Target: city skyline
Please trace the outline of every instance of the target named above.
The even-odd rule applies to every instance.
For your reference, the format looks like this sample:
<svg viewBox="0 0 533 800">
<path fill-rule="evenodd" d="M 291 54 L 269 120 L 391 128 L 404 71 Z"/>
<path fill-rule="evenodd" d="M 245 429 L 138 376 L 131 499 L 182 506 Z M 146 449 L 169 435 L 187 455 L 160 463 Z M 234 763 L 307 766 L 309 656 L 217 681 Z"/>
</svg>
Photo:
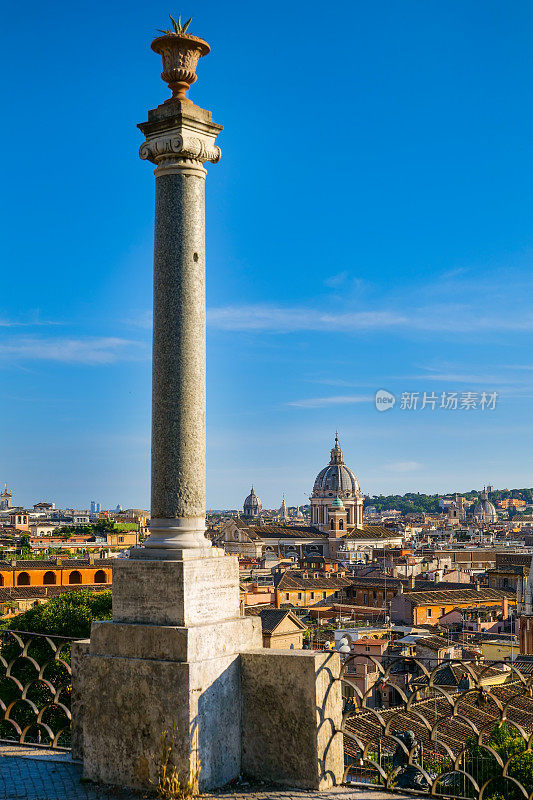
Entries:
<svg viewBox="0 0 533 800">
<path fill-rule="evenodd" d="M 533 11 L 524 1 L 514 4 L 512 14 L 495 3 L 453 2 L 444 8 L 413 2 L 376 8 L 340 3 L 335 21 L 348 40 L 333 55 L 333 70 L 315 62 L 317 3 L 272 7 L 283 19 L 291 41 L 290 78 L 272 84 L 272 41 L 255 11 L 238 2 L 225 10 L 208 1 L 192 12 L 192 30 L 213 41 L 213 54 L 200 65 L 190 98 L 213 109 L 215 121 L 223 124 L 221 164 L 210 170 L 207 194 L 208 352 L 208 508 L 239 508 L 253 482 L 266 507 L 278 507 L 284 491 L 291 505 L 307 502 L 314 475 L 326 464 L 335 428 L 364 493 L 445 492 L 484 486 L 531 485 L 531 407 L 533 368 L 529 345 L 533 321 L 528 301 L 531 284 L 531 71 L 528 37 Z M 149 507 L 151 281 L 153 236 L 153 177 L 136 156 L 142 139 L 135 127 L 154 98 L 165 99 L 157 58 L 146 46 L 152 23 L 164 25 L 169 9 L 158 1 L 148 17 L 138 2 L 117 4 L 83 17 L 84 41 L 77 41 L 77 57 L 92 65 L 89 76 L 69 67 L 74 48 L 67 34 L 79 24 L 82 11 L 62 2 L 50 11 L 31 2 L 28 8 L 6 8 L 6 31 L 24 28 L 30 49 L 47 37 L 40 68 L 48 77 L 33 98 L 32 80 L 13 37 L 5 37 L 6 104 L 11 116 L 23 117 L 29 95 L 35 108 L 32 125 L 20 131 L 19 152 L 43 148 L 46 158 L 14 158 L 4 164 L 10 200 L 4 211 L 5 290 L 0 303 L 0 402 L 5 457 L 1 477 L 25 504 L 47 499 L 81 508 L 97 496 L 104 507 Z M 400 408 L 402 393 L 498 393 L 495 409 Z M 378 414 L 374 396 L 379 389 L 396 395 L 396 407 Z M 103 119 L 112 120 L 111 133 L 101 133 Z M 52 134 L 60 115 L 63 134 Z"/>
</svg>

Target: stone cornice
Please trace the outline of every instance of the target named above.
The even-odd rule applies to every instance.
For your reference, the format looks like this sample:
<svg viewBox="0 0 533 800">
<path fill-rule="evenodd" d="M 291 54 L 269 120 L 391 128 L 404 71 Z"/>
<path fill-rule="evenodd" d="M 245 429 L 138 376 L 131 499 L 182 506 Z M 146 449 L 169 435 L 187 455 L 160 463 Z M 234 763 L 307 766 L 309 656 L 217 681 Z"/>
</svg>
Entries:
<svg viewBox="0 0 533 800">
<path fill-rule="evenodd" d="M 206 162 L 217 163 L 222 155 L 220 149 L 215 143 L 216 137 L 223 127 L 212 122 L 210 113 L 192 104 L 174 102 L 166 106 L 159 107 L 152 112 L 148 122 L 142 123 L 138 126 L 146 137 L 146 141 L 140 146 L 139 155 L 141 159 L 150 161 L 156 165 L 155 176 L 179 172 L 200 177 L 205 177 L 206 172 L 203 166 Z"/>
<path fill-rule="evenodd" d="M 139 150 L 139 155 L 141 159 L 150 161 L 159 166 L 164 166 L 165 162 L 175 161 L 177 156 L 181 159 L 196 161 L 202 164 L 206 162 L 216 163 L 220 160 L 221 154 L 220 148 L 213 144 L 213 137 L 205 137 L 198 133 L 191 134 L 172 132 L 149 137 L 146 142 L 142 144 Z"/>
</svg>

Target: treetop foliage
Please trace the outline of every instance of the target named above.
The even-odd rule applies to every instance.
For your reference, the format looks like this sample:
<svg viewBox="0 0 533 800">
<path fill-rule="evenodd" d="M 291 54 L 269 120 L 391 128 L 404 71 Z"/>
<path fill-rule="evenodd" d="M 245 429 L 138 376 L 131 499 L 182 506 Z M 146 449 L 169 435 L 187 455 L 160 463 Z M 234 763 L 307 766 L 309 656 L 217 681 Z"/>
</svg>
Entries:
<svg viewBox="0 0 533 800">
<path fill-rule="evenodd" d="M 110 619 L 112 615 L 111 600 L 111 591 L 93 592 L 84 589 L 66 592 L 26 611 L 9 620 L 3 627 L 8 629 L 79 638 L 89 638 L 92 620 Z"/>
</svg>

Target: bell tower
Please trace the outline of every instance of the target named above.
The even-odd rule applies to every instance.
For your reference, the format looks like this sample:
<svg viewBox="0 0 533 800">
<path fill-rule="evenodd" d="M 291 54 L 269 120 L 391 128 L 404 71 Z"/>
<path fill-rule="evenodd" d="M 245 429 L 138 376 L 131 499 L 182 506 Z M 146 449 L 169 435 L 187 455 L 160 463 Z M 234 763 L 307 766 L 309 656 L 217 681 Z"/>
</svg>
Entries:
<svg viewBox="0 0 533 800">
<path fill-rule="evenodd" d="M 521 576 L 517 585 L 517 611 L 519 619 L 519 639 L 520 653 L 524 655 L 533 655 L 533 558 L 527 580 Z"/>
</svg>

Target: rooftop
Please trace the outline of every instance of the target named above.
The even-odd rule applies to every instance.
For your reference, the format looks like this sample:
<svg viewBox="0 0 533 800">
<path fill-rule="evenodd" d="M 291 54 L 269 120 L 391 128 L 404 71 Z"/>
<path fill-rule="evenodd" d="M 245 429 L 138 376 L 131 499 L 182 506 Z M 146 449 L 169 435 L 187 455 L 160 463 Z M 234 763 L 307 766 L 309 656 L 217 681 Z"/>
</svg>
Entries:
<svg viewBox="0 0 533 800">
<path fill-rule="evenodd" d="M 474 589 L 457 589 L 453 589 L 430 591 L 415 591 L 409 592 L 406 596 L 414 605 L 439 604 L 439 603 L 448 604 L 459 602 L 482 601 L 484 602 L 493 600 L 495 604 L 502 601 L 506 596 L 510 601 L 515 601 L 515 593 L 486 588 Z"/>
</svg>

